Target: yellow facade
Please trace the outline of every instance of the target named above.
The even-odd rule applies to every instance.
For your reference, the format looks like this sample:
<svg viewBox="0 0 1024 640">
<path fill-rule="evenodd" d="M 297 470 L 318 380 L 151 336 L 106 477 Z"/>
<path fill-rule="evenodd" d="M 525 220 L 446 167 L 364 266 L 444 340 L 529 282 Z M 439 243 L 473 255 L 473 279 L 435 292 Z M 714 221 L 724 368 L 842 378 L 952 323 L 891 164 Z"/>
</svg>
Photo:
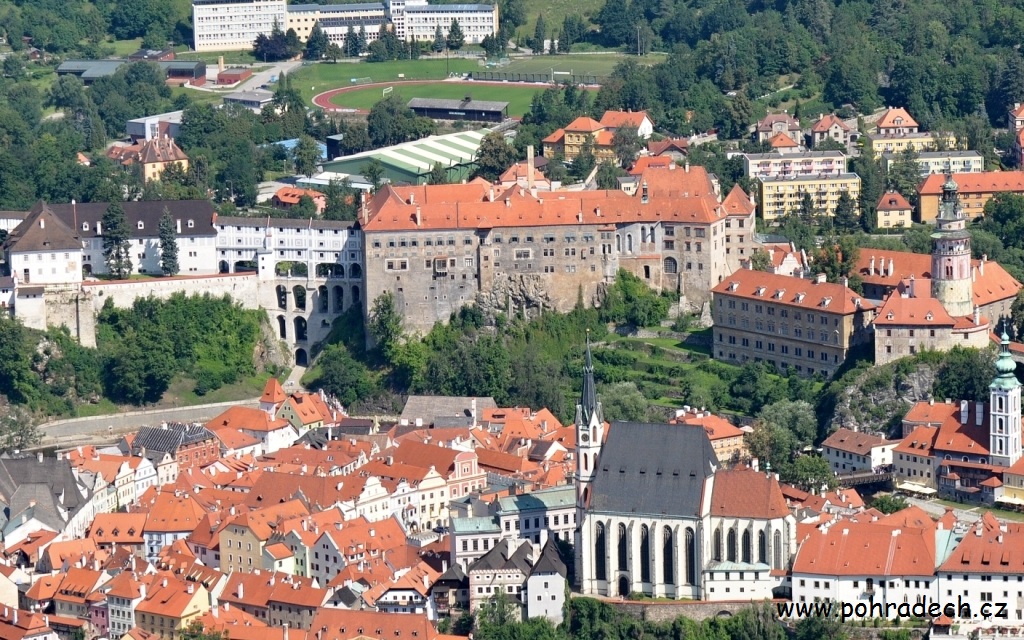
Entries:
<svg viewBox="0 0 1024 640">
<path fill-rule="evenodd" d="M 233 524 L 223 529 L 220 535 L 221 561 L 221 570 L 227 574 L 234 572 L 250 573 L 262 567 L 264 542 L 248 527 Z"/>
<path fill-rule="evenodd" d="M 955 136 L 949 133 L 918 132 L 892 135 L 867 134 L 866 139 L 868 144 L 876 156 L 886 153 L 899 153 L 911 147 L 918 151 L 934 151 L 938 149 L 937 138 L 946 149 L 955 149 L 957 140 Z"/>
<path fill-rule="evenodd" d="M 984 205 L 994 196 L 996 192 L 976 192 L 974 193 L 960 193 L 960 199 L 963 213 L 970 221 L 984 214 Z M 923 223 L 934 223 L 937 216 L 941 194 L 936 195 L 920 195 L 919 202 L 919 221 Z"/>
<path fill-rule="evenodd" d="M 195 584 L 193 593 L 180 613 L 168 611 L 164 613 L 136 612 L 136 624 L 145 631 L 159 636 L 161 640 L 180 640 L 183 631 L 189 628 L 193 621 L 197 619 L 209 610 L 210 606 L 209 592 L 201 585 Z"/>
<path fill-rule="evenodd" d="M 856 174 L 849 173 L 840 175 L 785 178 L 759 178 L 759 202 L 764 220 L 771 221 L 783 216 L 792 211 L 799 211 L 805 193 L 809 193 L 817 210 L 829 216 L 833 216 L 841 193 L 846 192 L 853 201 L 856 207 L 859 200 L 861 180 Z"/>
<path fill-rule="evenodd" d="M 877 227 L 883 228 L 910 227 L 913 223 L 913 209 L 909 209 L 886 210 L 879 210 L 877 213 Z"/>
<path fill-rule="evenodd" d="M 177 164 L 181 166 L 182 171 L 187 171 L 189 167 L 188 159 L 183 159 L 170 162 L 158 162 L 146 163 L 142 165 L 143 169 L 143 178 L 146 183 L 156 180 L 159 180 L 162 173 L 167 166 L 171 164 Z"/>
</svg>

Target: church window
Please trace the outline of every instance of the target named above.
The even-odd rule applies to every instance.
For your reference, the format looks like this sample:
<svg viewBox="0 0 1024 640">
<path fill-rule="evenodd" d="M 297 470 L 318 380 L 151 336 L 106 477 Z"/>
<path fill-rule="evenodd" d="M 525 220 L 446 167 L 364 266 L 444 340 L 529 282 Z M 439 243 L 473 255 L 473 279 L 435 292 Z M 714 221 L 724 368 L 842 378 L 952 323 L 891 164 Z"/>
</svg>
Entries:
<svg viewBox="0 0 1024 640">
<path fill-rule="evenodd" d="M 762 564 L 767 564 L 766 536 L 763 530 L 758 533 L 758 553 L 757 555 L 758 559 L 757 561 Z"/>
<path fill-rule="evenodd" d="M 750 563 L 752 560 L 752 553 L 751 534 L 749 530 L 745 530 L 742 535 L 742 544 L 741 551 L 742 553 L 741 558 L 743 563 Z"/>
<path fill-rule="evenodd" d="M 726 561 L 733 562 L 737 561 L 737 538 L 735 529 L 729 529 L 727 537 Z"/>
<path fill-rule="evenodd" d="M 663 530 L 663 551 L 662 555 L 663 567 L 663 571 L 662 580 L 664 584 L 670 585 L 675 583 L 674 568 L 674 547 L 673 534 L 672 530 L 669 526 L 665 526 Z"/>
<path fill-rule="evenodd" d="M 595 578 L 602 581 L 607 580 L 606 561 L 607 554 L 606 533 L 604 525 L 597 522 L 595 534 Z"/>
<path fill-rule="evenodd" d="M 618 571 L 627 571 L 627 553 L 628 545 L 627 530 L 625 525 L 620 523 L 618 529 L 617 560 Z"/>
<path fill-rule="evenodd" d="M 686 583 L 691 585 L 696 583 L 696 546 L 694 530 L 688 527 L 685 532 L 685 545 L 686 579 Z"/>
<path fill-rule="evenodd" d="M 773 568 L 778 569 L 782 569 L 782 539 L 781 532 L 775 531 L 773 538 Z"/>
<path fill-rule="evenodd" d="M 588 472 L 589 468 L 588 455 L 584 453 L 582 457 L 583 459 L 583 470 Z"/>
<path fill-rule="evenodd" d="M 716 561 L 722 561 L 722 533 L 720 528 L 715 530 L 713 542 L 714 542 L 713 555 L 713 559 Z"/>
<path fill-rule="evenodd" d="M 651 542 L 649 529 L 647 525 L 642 525 L 640 537 L 641 575 L 641 582 L 646 583 L 651 583 Z"/>
</svg>

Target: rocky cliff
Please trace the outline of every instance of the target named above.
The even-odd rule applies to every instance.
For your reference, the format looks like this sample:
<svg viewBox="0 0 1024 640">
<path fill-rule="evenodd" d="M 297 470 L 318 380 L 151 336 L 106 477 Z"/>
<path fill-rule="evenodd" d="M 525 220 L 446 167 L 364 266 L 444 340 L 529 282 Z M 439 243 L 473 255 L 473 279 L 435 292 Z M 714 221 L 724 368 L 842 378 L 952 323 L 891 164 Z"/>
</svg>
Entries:
<svg viewBox="0 0 1024 640">
<path fill-rule="evenodd" d="M 823 401 L 834 401 L 834 409 L 827 423 L 828 433 L 840 427 L 865 431 L 891 433 L 898 431 L 902 418 L 913 403 L 930 399 L 938 367 L 936 365 L 906 361 L 899 361 L 886 365 L 860 370 L 857 374 L 845 376 L 832 386 Z"/>
</svg>

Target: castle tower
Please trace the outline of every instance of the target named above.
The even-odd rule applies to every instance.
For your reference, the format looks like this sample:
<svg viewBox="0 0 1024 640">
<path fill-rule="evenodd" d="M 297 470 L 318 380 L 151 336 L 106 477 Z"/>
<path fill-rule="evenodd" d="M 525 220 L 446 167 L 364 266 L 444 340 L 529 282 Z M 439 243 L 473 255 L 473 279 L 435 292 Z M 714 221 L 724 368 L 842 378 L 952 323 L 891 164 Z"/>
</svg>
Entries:
<svg viewBox="0 0 1024 640">
<path fill-rule="evenodd" d="M 1011 467 L 1021 456 L 1022 449 L 1021 436 L 1021 386 L 1015 375 L 1016 363 L 1009 352 L 1009 339 L 1004 330 L 1001 339 L 1001 350 L 995 364 L 997 374 L 990 386 L 990 456 L 992 464 Z"/>
<path fill-rule="evenodd" d="M 970 237 L 960 205 L 958 187 L 951 174 L 947 174 L 947 179 L 943 186 L 943 192 L 936 223 L 936 231 L 932 234 L 933 246 L 931 270 L 932 282 L 932 296 L 937 299 L 952 317 L 964 317 L 973 314 L 973 288 Z"/>
</svg>

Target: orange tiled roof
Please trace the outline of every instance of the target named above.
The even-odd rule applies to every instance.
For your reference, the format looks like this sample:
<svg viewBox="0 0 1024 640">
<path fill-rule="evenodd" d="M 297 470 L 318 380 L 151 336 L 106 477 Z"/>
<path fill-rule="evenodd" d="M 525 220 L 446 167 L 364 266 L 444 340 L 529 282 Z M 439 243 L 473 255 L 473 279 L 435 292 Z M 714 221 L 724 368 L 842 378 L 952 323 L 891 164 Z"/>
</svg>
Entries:
<svg viewBox="0 0 1024 640">
<path fill-rule="evenodd" d="M 723 294 L 811 310 L 825 311 L 833 313 L 850 314 L 863 310 L 873 310 L 875 306 L 844 285 L 824 282 L 824 283 L 793 277 L 745 269 L 740 269 L 729 276 L 713 288 L 714 293 Z"/>
<path fill-rule="evenodd" d="M 147 513 L 102 513 L 96 515 L 89 529 L 88 537 L 95 539 L 98 544 L 129 544 L 138 545 L 144 542 L 143 532 L 147 518 Z"/>
<path fill-rule="evenodd" d="M 238 406 L 234 406 L 228 409 L 207 423 L 206 427 L 215 432 L 221 429 L 228 428 L 268 433 L 274 431 L 292 428 L 286 420 L 280 419 L 272 420 L 268 414 L 262 410 Z"/>
<path fill-rule="evenodd" d="M 877 129 L 883 129 L 901 127 L 918 127 L 918 124 L 910 115 L 905 108 L 889 108 L 876 123 Z M 896 122 L 897 120 L 902 120 L 898 125 Z"/>
<path fill-rule="evenodd" d="M 737 517 L 763 519 L 774 519 L 787 517 L 790 513 L 778 481 L 773 474 L 759 472 L 747 467 L 730 469 L 721 469 L 715 475 L 711 500 L 711 515 L 721 517 Z"/>
<path fill-rule="evenodd" d="M 135 608 L 136 613 L 156 614 L 164 617 L 179 618 L 188 613 L 188 608 L 196 598 L 196 591 L 201 586 L 183 580 L 174 574 L 167 572 L 161 572 L 155 575 L 145 597 Z M 200 599 L 200 607 L 204 607 Z"/>
<path fill-rule="evenodd" d="M 278 404 L 284 401 L 287 397 L 283 390 L 279 381 L 272 376 L 265 385 L 260 401 L 264 403 L 269 403 Z"/>
<path fill-rule="evenodd" d="M 772 148 L 794 148 L 799 147 L 799 144 L 788 135 L 780 132 L 773 136 L 768 142 Z"/>
<path fill-rule="evenodd" d="M 827 114 L 823 116 L 812 126 L 811 131 L 814 133 L 823 133 L 828 131 L 833 126 L 838 125 L 843 131 L 850 131 L 850 129 L 843 121 L 833 114 Z"/>
<path fill-rule="evenodd" d="M 749 195 L 745 192 L 741 186 L 737 182 L 732 188 L 722 203 L 728 215 L 735 215 L 748 216 L 755 211 L 755 206 Z"/>
<path fill-rule="evenodd" d="M 1013 116 L 1017 118 L 1024 117 L 1024 104 L 1019 104 L 1013 108 L 1010 112 Z"/>
<path fill-rule="evenodd" d="M 945 452 L 967 454 L 978 456 L 987 456 L 989 452 L 987 446 L 989 441 L 988 422 L 990 416 L 982 403 L 968 402 L 967 425 L 960 422 L 960 404 L 956 402 L 931 404 L 927 402 L 919 402 L 911 408 L 904 420 L 910 422 L 926 422 L 937 426 L 938 430 L 932 447 L 936 453 Z M 981 425 L 977 424 L 977 415 L 980 403 Z"/>
<path fill-rule="evenodd" d="M 679 424 L 703 427 L 711 441 L 740 437 L 744 435 L 743 431 L 725 419 L 707 412 L 697 411 L 691 411 L 680 414 L 669 422 L 673 424 Z"/>
<path fill-rule="evenodd" d="M 631 174 L 639 174 L 649 168 L 667 168 L 676 161 L 668 156 L 640 156 L 634 163 L 629 172 Z"/>
<path fill-rule="evenodd" d="M 566 131 L 575 132 L 589 132 L 591 133 L 603 130 L 604 128 L 602 124 L 591 118 L 586 116 L 580 116 L 574 120 L 568 125 L 565 128 Z"/>
<path fill-rule="evenodd" d="M 930 297 L 905 298 L 898 294 L 894 293 L 887 298 L 875 317 L 874 324 L 881 326 L 891 325 L 910 326 L 946 326 L 953 327 L 956 323 L 938 300 Z"/>
<path fill-rule="evenodd" d="M 957 185 L 960 194 L 1011 192 L 1016 193 L 1024 193 L 1024 171 L 990 171 L 977 173 L 954 173 L 953 178 Z M 922 195 L 934 196 L 942 194 L 942 186 L 946 181 L 946 175 L 934 173 L 926 177 L 924 181 L 918 186 L 918 192 Z"/>
<path fill-rule="evenodd" d="M 315 190 L 292 187 L 282 187 L 276 192 L 274 197 L 282 203 L 294 205 L 300 202 L 301 197 L 306 196 L 312 199 L 324 198 L 325 194 Z"/>
<path fill-rule="evenodd" d="M 770 131 L 775 123 L 785 123 L 789 131 L 798 131 L 800 128 L 799 121 L 786 113 L 779 113 L 775 114 L 769 114 L 763 119 L 757 123 L 757 131 Z"/>
<path fill-rule="evenodd" d="M 529 166 L 527 162 L 516 162 L 502 173 L 499 179 L 500 182 L 514 182 L 518 180 L 527 180 L 529 177 Z M 535 168 L 534 171 L 534 181 L 538 183 L 548 184 L 548 181 L 544 174 Z"/>
<path fill-rule="evenodd" d="M 557 129 L 542 140 L 542 143 L 555 144 L 560 143 L 563 141 L 565 134 L 565 129 L 561 128 Z"/>
<path fill-rule="evenodd" d="M 823 441 L 822 446 L 863 456 L 869 456 L 872 448 L 886 444 L 886 440 L 880 436 L 873 435 L 844 428 L 839 428 Z"/>
<path fill-rule="evenodd" d="M 831 576 L 934 576 L 935 544 L 934 528 L 911 528 L 881 522 L 859 523 L 840 519 L 824 529 L 816 527 L 801 544 L 793 563 L 792 573 Z"/>
<path fill-rule="evenodd" d="M 674 149 L 679 151 L 684 154 L 688 152 L 689 144 L 689 140 L 685 138 L 669 139 L 658 141 L 648 141 L 648 152 L 655 156 L 659 156 L 669 150 Z"/>
<path fill-rule="evenodd" d="M 189 494 L 174 493 L 161 491 L 156 494 L 152 502 L 145 527 L 145 532 L 192 532 L 205 515 L 203 507 Z"/>
<path fill-rule="evenodd" d="M 963 538 L 939 569 L 944 572 L 992 574 L 1017 574 L 1024 573 L 1024 554 L 1020 551 L 1024 543 L 1024 527 L 1019 523 L 1001 523 L 989 512 L 985 512 L 982 517 Z"/>
<path fill-rule="evenodd" d="M 260 541 L 267 541 L 277 529 L 276 525 L 285 520 L 301 517 L 309 515 L 309 511 L 301 501 L 296 499 L 277 504 L 268 505 L 258 510 L 238 514 L 231 519 L 229 524 L 249 528 Z"/>
<path fill-rule="evenodd" d="M 602 116 L 599 125 L 607 128 L 638 127 L 649 117 L 646 111 L 639 111 L 635 112 L 629 111 L 606 111 Z"/>
<path fill-rule="evenodd" d="M 937 427 L 921 426 L 917 426 L 893 449 L 894 453 L 901 453 L 907 455 L 913 455 L 927 457 L 932 457 L 933 447 L 939 431 Z"/>
<path fill-rule="evenodd" d="M 435 640 L 437 633 L 425 616 L 405 614 L 392 614 L 367 611 L 355 611 L 332 608 L 320 608 L 313 617 L 310 627 L 310 634 L 319 634 L 319 640 L 353 640 L 358 637 L 364 637 L 376 640 Z"/>
<path fill-rule="evenodd" d="M 898 211 L 913 210 L 912 205 L 908 202 L 904 196 L 897 191 L 888 191 L 882 194 L 876 207 L 877 211 Z"/>
</svg>

